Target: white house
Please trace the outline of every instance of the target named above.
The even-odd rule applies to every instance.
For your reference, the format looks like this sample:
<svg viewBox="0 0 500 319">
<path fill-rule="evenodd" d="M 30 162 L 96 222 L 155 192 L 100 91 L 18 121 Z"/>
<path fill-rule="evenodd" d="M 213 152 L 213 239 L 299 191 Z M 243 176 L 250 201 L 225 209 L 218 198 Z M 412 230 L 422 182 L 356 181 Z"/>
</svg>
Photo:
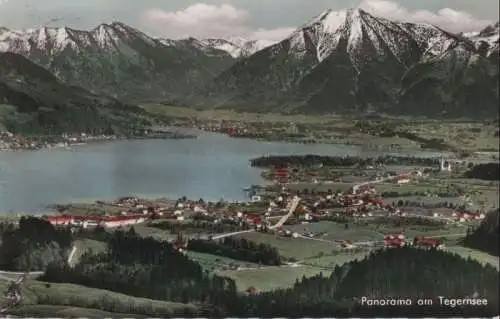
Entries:
<svg viewBox="0 0 500 319">
<path fill-rule="evenodd" d="M 257 195 L 253 195 L 255 196 L 252 196 L 251 201 L 254 202 L 260 202 L 261 200 L 261 196 Z"/>
<path fill-rule="evenodd" d="M 193 209 L 194 212 L 197 213 L 201 213 L 206 212 L 206 208 L 205 210 L 202 206 L 198 205 L 195 205 Z"/>
</svg>

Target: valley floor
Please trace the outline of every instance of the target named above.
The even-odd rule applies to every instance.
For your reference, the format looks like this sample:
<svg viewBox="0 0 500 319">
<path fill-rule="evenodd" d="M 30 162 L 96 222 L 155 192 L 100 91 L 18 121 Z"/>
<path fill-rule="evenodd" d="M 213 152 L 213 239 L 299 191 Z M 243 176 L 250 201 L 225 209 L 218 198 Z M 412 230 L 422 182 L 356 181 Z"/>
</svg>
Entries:
<svg viewBox="0 0 500 319">
<path fill-rule="evenodd" d="M 169 120 L 173 125 L 202 128 L 208 130 L 221 130 L 228 134 L 228 128 L 220 125 L 224 123 L 236 128 L 235 137 L 247 137 L 265 140 L 275 140 L 306 143 L 325 143 L 359 145 L 376 148 L 382 148 L 398 150 L 419 150 L 422 144 L 424 148 L 467 152 L 482 152 L 477 156 L 490 158 L 498 153 L 499 147 L 498 126 L 494 124 L 486 124 L 482 121 L 415 119 L 392 119 L 388 118 L 374 119 L 359 119 L 334 116 L 292 115 L 250 113 L 238 113 L 234 111 L 222 109 L 210 110 L 201 110 L 185 107 L 177 107 L 159 104 L 147 104 L 142 106 L 145 110 L 162 116 Z"/>
</svg>

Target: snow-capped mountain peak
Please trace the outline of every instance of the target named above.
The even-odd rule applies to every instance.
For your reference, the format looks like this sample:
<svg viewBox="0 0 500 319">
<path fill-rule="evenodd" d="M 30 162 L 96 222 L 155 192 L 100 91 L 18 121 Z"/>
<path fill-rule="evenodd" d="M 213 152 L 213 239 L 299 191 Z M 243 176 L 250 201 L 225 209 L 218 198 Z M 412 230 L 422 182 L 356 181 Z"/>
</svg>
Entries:
<svg viewBox="0 0 500 319">
<path fill-rule="evenodd" d="M 135 39 L 139 39 L 146 42 L 152 46 L 156 45 L 156 41 L 143 33 L 131 27 L 119 22 L 113 22 L 110 24 L 102 24 L 89 31 L 77 30 L 67 27 L 54 27 L 56 28 L 42 27 L 37 29 L 15 30 L 10 30 L 6 29 L 0 30 L 0 51 L 6 51 L 24 54 L 31 52 L 38 51 L 48 52 L 50 55 L 55 56 L 61 53 L 67 48 L 77 52 L 88 50 L 94 50 L 97 48 L 102 50 L 117 49 L 120 42 L 126 42 Z"/>
<path fill-rule="evenodd" d="M 346 47 L 347 52 L 355 67 L 363 63 L 364 59 L 374 55 L 381 57 L 390 55 L 400 61 L 404 61 L 411 45 L 417 45 L 424 54 L 424 58 L 431 58 L 441 55 L 455 42 L 454 38 L 442 30 L 432 25 L 398 22 L 375 16 L 361 9 L 357 8 L 339 11 L 327 10 L 296 30 L 287 40 L 290 41 L 290 52 L 298 56 L 310 55 L 314 51 L 318 62 L 321 62 L 342 46 Z"/>
<path fill-rule="evenodd" d="M 230 37 L 226 39 L 205 39 L 201 41 L 209 46 L 219 50 L 224 51 L 231 55 L 234 58 L 246 57 L 250 56 L 259 51 L 276 43 L 278 41 L 262 40 L 249 40 L 245 38 L 241 37 Z"/>
<path fill-rule="evenodd" d="M 500 25 L 498 21 L 497 23 L 490 25 L 486 27 L 480 31 L 466 33 L 462 34 L 462 35 L 471 40 L 479 51 L 483 52 L 488 57 L 498 56 L 500 48 L 499 44 L 500 34 Z"/>
<path fill-rule="evenodd" d="M 0 51 L 7 51 L 19 53 L 26 53 L 33 49 L 40 50 L 48 50 L 52 53 L 60 52 L 69 46 L 77 50 L 78 46 L 75 42 L 75 35 L 72 29 L 66 27 L 54 28 L 43 27 L 38 29 L 14 30 L 5 29 L 0 31 Z"/>
<path fill-rule="evenodd" d="M 92 31 L 93 38 L 95 39 L 98 45 L 102 48 L 108 47 L 114 45 L 119 38 L 119 37 L 115 30 L 109 25 L 105 24 L 101 24 L 93 30 Z"/>
<path fill-rule="evenodd" d="M 210 47 L 226 52 L 232 56 L 234 58 L 238 58 L 242 56 L 242 48 L 236 44 L 224 39 L 205 39 L 201 42 Z"/>
</svg>

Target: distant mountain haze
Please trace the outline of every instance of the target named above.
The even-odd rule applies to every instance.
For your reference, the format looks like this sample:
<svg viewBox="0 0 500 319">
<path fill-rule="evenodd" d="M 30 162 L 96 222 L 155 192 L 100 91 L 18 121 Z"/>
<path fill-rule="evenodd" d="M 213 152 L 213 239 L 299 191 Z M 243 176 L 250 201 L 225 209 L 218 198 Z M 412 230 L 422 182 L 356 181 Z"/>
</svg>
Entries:
<svg viewBox="0 0 500 319">
<path fill-rule="evenodd" d="M 225 107 L 251 111 L 271 111 L 313 113 L 359 113 L 367 110 L 399 115 L 454 116 L 486 117 L 498 114 L 499 23 L 471 33 L 454 34 L 431 25 L 397 22 L 375 16 L 360 9 L 342 11 L 327 10 L 298 28 L 286 38 L 276 43 L 262 40 L 249 41 L 239 38 L 217 39 L 156 39 L 120 22 L 101 25 L 90 31 L 74 30 L 70 28 L 44 28 L 18 31 L 0 27 L 0 51 L 20 54 L 53 73 L 57 78 L 70 84 L 80 86 L 96 94 L 105 94 L 119 99 L 133 102 L 156 101 L 172 101 L 191 106 L 204 107 Z"/>
</svg>

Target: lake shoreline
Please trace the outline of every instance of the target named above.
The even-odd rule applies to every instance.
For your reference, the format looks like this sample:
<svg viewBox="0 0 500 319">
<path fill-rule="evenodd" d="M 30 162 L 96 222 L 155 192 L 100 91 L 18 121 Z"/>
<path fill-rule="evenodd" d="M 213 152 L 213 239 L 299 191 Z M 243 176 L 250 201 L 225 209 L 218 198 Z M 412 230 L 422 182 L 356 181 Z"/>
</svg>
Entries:
<svg viewBox="0 0 500 319">
<path fill-rule="evenodd" d="M 226 200 L 233 201 L 244 200 L 248 198 L 243 189 L 251 185 L 262 185 L 266 181 L 261 177 L 262 170 L 250 167 L 250 160 L 266 154 L 281 155 L 295 154 L 299 155 L 316 154 L 335 156 L 346 155 L 368 157 L 380 154 L 377 150 L 368 150 L 354 146 L 318 144 L 306 145 L 293 143 L 263 142 L 247 139 L 235 139 L 222 134 L 200 132 L 196 139 L 171 140 L 167 139 L 137 141 L 123 140 L 118 143 L 91 143 L 72 148 L 71 152 L 56 147 L 44 152 L 0 152 L 0 211 L 11 212 L 33 212 L 46 211 L 48 206 L 55 203 L 78 202 L 83 199 L 92 201 L 130 195 L 149 198 L 179 198 L 183 196 L 190 198 L 203 198 L 208 201 L 217 201 L 222 197 Z M 434 157 L 442 153 L 424 152 L 394 152 L 403 156 Z"/>
<path fill-rule="evenodd" d="M 65 134 L 49 136 L 43 135 L 36 135 L 28 137 L 8 132 L 6 133 L 0 134 L 0 144 L 4 144 L 0 148 L 0 152 L 5 151 L 34 151 L 46 149 L 55 149 L 66 148 L 97 143 L 117 141 L 150 140 L 159 139 L 197 139 L 196 135 L 181 134 L 177 132 L 163 131 L 157 131 L 159 132 L 146 133 L 134 135 L 88 135 L 83 133 L 76 135 Z"/>
</svg>

